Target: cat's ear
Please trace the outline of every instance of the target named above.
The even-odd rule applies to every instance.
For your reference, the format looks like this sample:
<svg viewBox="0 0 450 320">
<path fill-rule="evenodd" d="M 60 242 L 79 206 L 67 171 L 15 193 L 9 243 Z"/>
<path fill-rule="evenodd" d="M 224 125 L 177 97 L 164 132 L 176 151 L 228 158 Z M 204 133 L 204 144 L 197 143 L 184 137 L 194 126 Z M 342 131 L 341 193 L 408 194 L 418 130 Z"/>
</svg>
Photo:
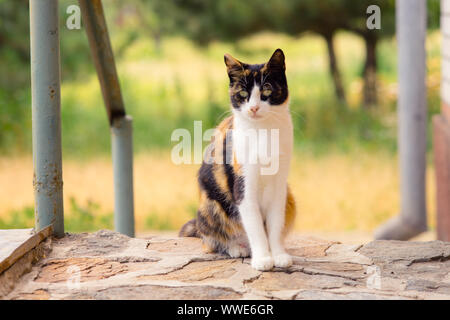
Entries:
<svg viewBox="0 0 450 320">
<path fill-rule="evenodd" d="M 225 64 L 227 67 L 227 71 L 230 81 L 230 83 L 233 83 L 239 80 L 242 76 L 244 71 L 244 67 L 242 63 L 233 57 L 229 54 L 225 54 L 224 57 Z"/>
<path fill-rule="evenodd" d="M 285 64 L 285 57 L 283 51 L 280 49 L 276 49 L 272 56 L 267 64 L 268 68 L 271 69 L 280 69 L 284 71 L 286 69 Z"/>
<path fill-rule="evenodd" d="M 243 69 L 243 64 L 239 61 L 227 53 L 227 54 L 224 55 L 225 66 L 226 64 L 227 68 L 228 71 L 233 70 L 239 70 Z"/>
</svg>

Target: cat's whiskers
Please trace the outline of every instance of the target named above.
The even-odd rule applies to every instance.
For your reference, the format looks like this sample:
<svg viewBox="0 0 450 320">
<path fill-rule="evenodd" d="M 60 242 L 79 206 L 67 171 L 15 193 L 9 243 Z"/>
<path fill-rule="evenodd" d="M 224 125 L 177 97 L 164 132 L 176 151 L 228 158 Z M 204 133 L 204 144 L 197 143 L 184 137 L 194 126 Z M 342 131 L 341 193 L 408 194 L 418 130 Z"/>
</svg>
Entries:
<svg viewBox="0 0 450 320">
<path fill-rule="evenodd" d="M 217 121 L 221 122 L 225 116 L 227 116 L 231 114 L 232 114 L 232 110 L 227 110 L 225 111 L 220 115 L 216 118 L 216 123 Z"/>
<path fill-rule="evenodd" d="M 268 113 L 272 115 L 273 115 L 273 118 L 278 122 L 282 122 L 283 124 L 285 120 L 280 118 L 280 115 L 278 114 L 274 111 L 269 110 Z M 293 128 L 294 132 L 300 134 L 298 135 L 302 135 L 302 133 L 298 127 L 297 126 L 293 126 Z"/>
<path fill-rule="evenodd" d="M 278 122 L 283 122 L 284 120 L 285 119 L 281 119 L 279 113 L 278 115 L 275 111 L 269 110 L 268 109 L 268 114 L 272 115 L 274 119 Z"/>
<path fill-rule="evenodd" d="M 292 114 L 301 118 L 303 119 L 301 120 L 304 120 L 304 116 L 303 116 L 298 112 L 291 109 L 290 110 L 291 114 Z"/>
</svg>

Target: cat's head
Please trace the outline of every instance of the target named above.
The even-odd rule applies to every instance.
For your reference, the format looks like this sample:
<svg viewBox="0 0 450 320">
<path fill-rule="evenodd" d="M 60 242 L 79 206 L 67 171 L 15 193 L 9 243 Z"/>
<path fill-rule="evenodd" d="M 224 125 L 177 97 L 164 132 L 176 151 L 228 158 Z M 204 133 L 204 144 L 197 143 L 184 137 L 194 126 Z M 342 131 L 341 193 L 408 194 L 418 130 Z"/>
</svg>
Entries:
<svg viewBox="0 0 450 320">
<path fill-rule="evenodd" d="M 282 49 L 277 49 L 267 63 L 263 64 L 247 64 L 239 61 L 228 54 L 225 54 L 224 58 L 230 82 L 229 90 L 230 98 L 234 114 L 252 121 L 256 121 L 269 118 L 271 115 L 275 117 L 277 112 L 282 109 L 287 107 L 288 93 L 288 89 L 285 71 L 285 57 Z"/>
</svg>

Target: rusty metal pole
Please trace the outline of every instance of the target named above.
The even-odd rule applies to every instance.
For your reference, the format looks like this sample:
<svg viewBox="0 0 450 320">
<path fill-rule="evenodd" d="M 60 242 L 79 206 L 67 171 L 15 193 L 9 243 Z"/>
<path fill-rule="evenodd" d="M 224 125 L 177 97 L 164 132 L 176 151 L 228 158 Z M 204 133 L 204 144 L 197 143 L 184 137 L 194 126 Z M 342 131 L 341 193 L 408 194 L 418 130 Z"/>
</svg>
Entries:
<svg viewBox="0 0 450 320">
<path fill-rule="evenodd" d="M 95 65 L 100 84 L 105 105 L 110 124 L 112 125 L 114 118 L 125 116 L 125 110 L 116 69 L 114 57 L 110 41 L 102 4 L 100 0 L 79 0 L 83 23 L 88 37 L 92 59 Z"/>
<path fill-rule="evenodd" d="M 114 212 L 115 230 L 131 237 L 135 236 L 134 217 L 133 169 L 132 118 L 126 115 L 115 65 L 114 57 L 110 42 L 102 5 L 101 0 L 79 0 L 83 20 L 89 41 L 91 53 L 97 72 L 101 87 L 106 109 L 111 127 L 113 168 L 114 174 L 114 195 L 115 199 Z"/>
<path fill-rule="evenodd" d="M 426 87 L 425 83 L 426 69 L 426 54 L 425 50 L 426 28 L 426 1 L 420 0 L 396 0 L 396 20 L 398 48 L 398 78 L 399 87 L 398 102 L 399 136 L 398 140 L 399 148 L 401 195 L 401 214 L 389 221 L 375 232 L 375 239 L 398 240 L 407 240 L 427 230 L 425 186 L 426 158 L 426 123 L 427 119 L 426 102 Z"/>
<path fill-rule="evenodd" d="M 30 43 L 31 65 L 32 113 L 32 131 L 33 153 L 34 176 L 33 180 L 35 200 L 35 228 L 38 232 L 51 224 L 53 227 L 54 236 L 62 237 L 64 233 L 63 196 L 62 167 L 61 134 L 60 97 L 60 68 L 58 0 L 30 0 Z"/>
</svg>

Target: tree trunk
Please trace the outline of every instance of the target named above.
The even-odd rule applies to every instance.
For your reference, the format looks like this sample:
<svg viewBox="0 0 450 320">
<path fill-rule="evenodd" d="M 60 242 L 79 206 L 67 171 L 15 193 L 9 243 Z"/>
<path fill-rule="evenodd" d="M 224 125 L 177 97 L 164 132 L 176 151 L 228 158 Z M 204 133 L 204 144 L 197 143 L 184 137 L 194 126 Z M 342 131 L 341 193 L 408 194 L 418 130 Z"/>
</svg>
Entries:
<svg viewBox="0 0 450 320">
<path fill-rule="evenodd" d="M 330 74 L 332 78 L 334 84 L 336 97 L 338 98 L 340 102 L 346 104 L 346 99 L 341 76 L 337 63 L 337 60 L 333 43 L 333 34 L 331 33 L 329 34 L 325 34 L 323 35 L 326 41 L 328 51 L 329 65 Z"/>
<path fill-rule="evenodd" d="M 366 49 L 366 59 L 363 72 L 364 82 L 364 87 L 363 91 L 364 97 L 364 107 L 367 109 L 376 105 L 377 103 L 377 92 L 376 69 L 377 65 L 376 56 L 376 52 L 377 38 L 373 36 L 364 36 L 365 43 Z"/>
<path fill-rule="evenodd" d="M 160 52 L 162 49 L 162 39 L 160 30 L 156 30 L 152 32 L 154 45 L 157 52 Z"/>
</svg>

